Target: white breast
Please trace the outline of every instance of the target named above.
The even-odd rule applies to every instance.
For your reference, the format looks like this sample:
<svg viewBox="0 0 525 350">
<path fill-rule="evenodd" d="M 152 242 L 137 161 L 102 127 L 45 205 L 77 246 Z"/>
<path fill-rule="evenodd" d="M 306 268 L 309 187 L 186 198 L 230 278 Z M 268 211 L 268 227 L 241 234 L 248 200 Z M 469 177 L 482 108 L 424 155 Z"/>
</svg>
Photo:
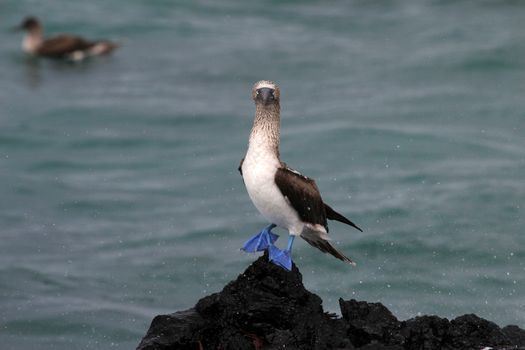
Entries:
<svg viewBox="0 0 525 350">
<path fill-rule="evenodd" d="M 33 35 L 27 34 L 24 38 L 22 42 L 22 50 L 27 53 L 32 54 L 34 54 L 40 46 L 42 42 L 43 41 L 39 38 Z"/>
<path fill-rule="evenodd" d="M 252 146 L 248 151 L 244 160 L 242 168 L 244 181 L 249 195 L 255 206 L 264 217 L 269 221 L 289 231 L 289 234 L 300 235 L 304 225 L 300 220 L 296 211 L 290 206 L 288 201 L 282 194 L 274 181 L 275 173 L 280 165 L 279 161 L 275 155 L 262 149 L 254 149 Z"/>
</svg>

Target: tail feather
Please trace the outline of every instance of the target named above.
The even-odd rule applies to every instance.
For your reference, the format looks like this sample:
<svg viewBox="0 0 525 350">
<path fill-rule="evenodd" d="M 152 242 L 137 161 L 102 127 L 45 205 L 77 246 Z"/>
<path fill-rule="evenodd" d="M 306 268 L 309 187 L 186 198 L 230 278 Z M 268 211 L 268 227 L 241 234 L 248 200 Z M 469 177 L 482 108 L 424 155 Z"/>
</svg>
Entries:
<svg viewBox="0 0 525 350">
<path fill-rule="evenodd" d="M 325 253 L 329 254 L 342 261 L 347 262 L 355 266 L 356 264 L 353 260 L 343 254 L 330 244 L 328 240 L 329 239 L 326 233 L 307 229 L 308 230 L 304 230 L 301 236 L 305 241 L 314 247 Z"/>
<path fill-rule="evenodd" d="M 325 207 L 326 217 L 331 220 L 335 220 L 344 223 L 353 227 L 362 232 L 363 232 L 361 228 L 360 228 L 355 224 L 351 221 L 342 215 L 337 212 L 329 206 L 326 204 L 324 204 Z"/>
<path fill-rule="evenodd" d="M 116 43 L 106 40 L 102 40 L 92 43 L 90 50 L 90 54 L 94 56 L 101 55 L 106 55 L 110 53 L 117 48 L 120 47 L 120 44 Z"/>
</svg>

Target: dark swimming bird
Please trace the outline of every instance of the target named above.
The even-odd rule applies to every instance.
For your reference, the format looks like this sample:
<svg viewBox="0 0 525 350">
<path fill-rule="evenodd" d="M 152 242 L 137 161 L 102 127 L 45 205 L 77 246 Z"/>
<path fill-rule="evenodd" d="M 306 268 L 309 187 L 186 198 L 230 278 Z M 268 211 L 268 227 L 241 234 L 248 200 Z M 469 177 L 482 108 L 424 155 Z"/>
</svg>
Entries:
<svg viewBox="0 0 525 350">
<path fill-rule="evenodd" d="M 242 249 L 248 252 L 262 251 L 268 249 L 270 260 L 291 271 L 291 249 L 295 237 L 300 236 L 312 246 L 341 260 L 356 265 L 351 259 L 340 252 L 329 243 L 327 219 L 340 221 L 362 231 L 359 227 L 324 203 L 315 182 L 311 179 L 290 168 L 280 160 L 279 152 L 280 132 L 280 89 L 274 82 L 262 80 L 256 83 L 252 90 L 252 97 L 256 106 L 255 120 L 250 134 L 248 150 L 239 167 L 243 179 L 250 198 L 259 211 L 271 224 L 245 243 Z M 278 249 L 274 244 L 278 237 L 272 230 L 276 225 L 289 231 L 289 239 L 287 248 L 283 250 Z"/>
<path fill-rule="evenodd" d="M 26 17 L 21 23 L 18 29 L 27 31 L 22 43 L 22 50 L 31 55 L 70 60 L 75 61 L 79 61 L 88 57 L 108 54 L 114 50 L 118 45 L 112 42 L 105 40 L 99 40 L 95 41 L 87 40 L 81 37 L 67 34 L 60 35 L 47 39 L 44 38 L 44 34 L 43 27 L 36 17 Z"/>
</svg>

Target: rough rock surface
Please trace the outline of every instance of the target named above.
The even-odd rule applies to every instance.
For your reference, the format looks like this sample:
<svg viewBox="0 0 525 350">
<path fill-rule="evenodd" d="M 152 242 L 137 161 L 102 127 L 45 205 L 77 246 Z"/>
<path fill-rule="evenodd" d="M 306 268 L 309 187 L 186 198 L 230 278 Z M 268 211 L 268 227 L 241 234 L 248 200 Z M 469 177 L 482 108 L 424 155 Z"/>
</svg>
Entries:
<svg viewBox="0 0 525 350">
<path fill-rule="evenodd" d="M 200 349 L 352 349 L 372 350 L 431 349 L 525 349 L 525 331 L 515 326 L 499 327 L 495 324 L 471 314 L 462 316 L 450 321 L 436 316 L 422 316 L 400 322 L 383 304 L 340 299 L 342 318 L 323 312 L 321 298 L 305 289 L 302 283 L 302 276 L 296 266 L 289 272 L 268 262 L 267 256 L 262 256 L 234 281 L 225 286 L 221 292 L 202 298 L 194 308 L 169 315 L 160 315 L 155 317 L 146 335 L 138 346 L 137 350 Z"/>
</svg>

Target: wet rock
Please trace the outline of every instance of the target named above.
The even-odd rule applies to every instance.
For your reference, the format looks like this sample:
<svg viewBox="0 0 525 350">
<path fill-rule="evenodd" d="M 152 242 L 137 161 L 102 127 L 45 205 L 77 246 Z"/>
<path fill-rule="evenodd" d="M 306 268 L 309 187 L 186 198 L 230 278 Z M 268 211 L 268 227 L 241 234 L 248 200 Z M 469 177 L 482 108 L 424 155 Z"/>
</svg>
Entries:
<svg viewBox="0 0 525 350">
<path fill-rule="evenodd" d="M 261 257 L 251 265 L 234 281 L 227 284 L 222 291 L 202 298 L 195 307 L 185 311 L 155 317 L 146 335 L 138 347 L 139 350 L 196 349 L 348 349 L 374 350 L 427 349 L 481 349 L 491 347 L 496 350 L 511 349 L 525 349 L 525 331 L 515 326 L 508 326 L 502 329 L 493 323 L 473 315 L 464 315 L 451 321 L 435 316 L 423 316 L 400 322 L 383 304 L 340 299 L 342 318 L 323 312 L 321 299 L 304 288 L 302 276 L 296 266 L 289 272 L 268 262 L 266 255 Z"/>
<path fill-rule="evenodd" d="M 399 332 L 401 324 L 397 319 L 386 307 L 379 303 L 368 303 L 364 301 L 357 301 L 353 299 L 348 301 L 340 299 L 339 302 L 343 318 L 349 326 L 348 335 L 354 345 L 360 346 L 374 342 L 374 343 L 391 344 L 401 343 L 403 341 L 399 337 Z"/>
<path fill-rule="evenodd" d="M 218 331 L 226 329 L 234 329 L 239 330 L 247 336 L 259 343 L 269 346 L 304 349 L 317 349 L 335 348 L 351 344 L 344 338 L 345 324 L 331 318 L 323 312 L 321 299 L 316 295 L 306 290 L 302 283 L 302 276 L 295 265 L 290 273 L 268 262 L 266 257 L 261 257 L 234 281 L 230 283 L 220 292 L 201 299 L 196 306 L 197 312 L 206 319 L 216 320 L 215 325 Z M 209 342 L 210 348 L 216 348 L 222 345 L 225 339 Z"/>
<path fill-rule="evenodd" d="M 489 321 L 483 319 L 473 314 L 461 316 L 450 322 L 450 328 L 448 332 L 450 346 L 451 348 L 464 349 L 468 347 L 473 348 L 482 348 L 484 347 L 510 344 L 510 340 L 497 325 Z"/>
<path fill-rule="evenodd" d="M 511 342 L 511 344 L 516 344 L 514 345 L 525 347 L 525 330 L 522 329 L 514 325 L 510 325 L 505 327 L 502 329 L 503 332 Z"/>
<path fill-rule="evenodd" d="M 445 347 L 446 340 L 448 336 L 448 331 L 450 327 L 450 324 L 448 320 L 435 316 L 420 316 L 403 322 L 401 332 L 403 340 L 403 345 L 408 349 L 440 349 Z"/>
<path fill-rule="evenodd" d="M 162 350 L 182 348 L 193 349 L 199 349 L 199 340 L 203 329 L 207 322 L 193 309 L 177 312 L 170 315 L 159 315 L 154 318 L 146 335 L 140 344 L 138 349 L 155 349 Z"/>
</svg>

